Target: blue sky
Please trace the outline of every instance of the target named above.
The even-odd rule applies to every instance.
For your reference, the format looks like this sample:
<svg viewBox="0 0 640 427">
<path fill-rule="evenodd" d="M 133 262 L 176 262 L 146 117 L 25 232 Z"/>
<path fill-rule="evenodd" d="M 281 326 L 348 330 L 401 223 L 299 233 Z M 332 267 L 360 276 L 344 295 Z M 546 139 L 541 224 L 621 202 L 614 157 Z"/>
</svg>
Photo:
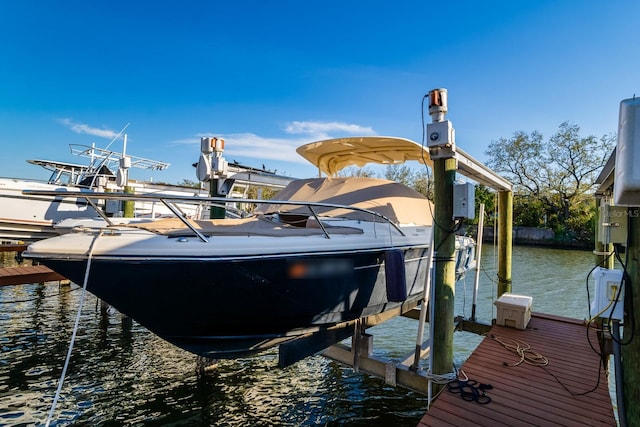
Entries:
<svg viewBox="0 0 640 427">
<path fill-rule="evenodd" d="M 104 148 L 127 123 L 128 154 L 172 163 L 168 170 L 160 172 L 131 171 L 132 178 L 169 182 L 196 178 L 191 164 L 198 159 L 200 136 L 220 136 L 226 139 L 225 158 L 299 177 L 313 176 L 317 171 L 294 153 L 296 146 L 322 138 L 358 135 L 386 135 L 421 140 L 421 99 L 430 89 L 442 87 L 449 89 L 449 117 L 455 128 L 458 146 L 484 162 L 487 144 L 518 131 L 539 131 L 549 138 L 565 120 L 579 125 L 584 136 L 616 133 L 619 102 L 640 93 L 640 4 L 637 0 L 603 1 L 373 1 L 199 1 L 177 2 L 8 0 L 0 3 L 0 176 L 44 178 L 48 175 L 25 161 L 34 158 L 84 163 L 83 159 L 71 155 L 68 144 L 94 144 Z M 121 148 L 121 141 L 115 141 L 111 148 Z"/>
</svg>

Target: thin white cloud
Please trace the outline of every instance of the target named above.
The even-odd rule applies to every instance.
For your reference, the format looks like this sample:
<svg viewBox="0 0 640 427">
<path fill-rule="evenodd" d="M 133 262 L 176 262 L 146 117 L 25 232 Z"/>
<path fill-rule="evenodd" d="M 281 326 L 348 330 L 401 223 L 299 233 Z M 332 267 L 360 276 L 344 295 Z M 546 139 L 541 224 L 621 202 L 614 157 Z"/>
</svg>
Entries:
<svg viewBox="0 0 640 427">
<path fill-rule="evenodd" d="M 103 129 L 92 127 L 87 124 L 73 122 L 71 119 L 65 118 L 63 119 L 59 119 L 60 123 L 66 126 L 74 132 L 81 134 L 85 134 L 108 139 L 114 139 L 119 133 L 108 129 Z"/>
<path fill-rule="evenodd" d="M 255 158 L 267 160 L 274 160 L 301 163 L 307 162 L 299 156 L 294 150 L 299 146 L 311 141 L 307 138 L 267 138 L 251 133 L 224 134 L 220 133 L 206 133 L 197 135 L 197 138 L 190 138 L 174 141 L 174 143 L 192 145 L 200 144 L 200 137 L 219 137 L 225 139 L 225 148 L 224 155 L 227 160 L 232 161 L 234 156 L 238 157 Z"/>
<path fill-rule="evenodd" d="M 345 134 L 370 135 L 374 134 L 374 130 L 368 127 L 338 122 L 294 121 L 287 124 L 284 130 L 291 137 L 265 137 L 252 133 L 241 133 L 229 134 L 210 132 L 199 134 L 195 137 L 174 141 L 174 143 L 193 145 L 200 144 L 200 137 L 219 137 L 225 139 L 225 158 L 231 162 L 235 157 L 253 158 L 307 164 L 307 161 L 297 154 L 296 148 L 304 144 L 319 140 L 342 136 Z"/>
<path fill-rule="evenodd" d="M 372 128 L 358 125 L 340 122 L 329 122 L 307 121 L 293 121 L 286 126 L 285 131 L 290 134 L 301 134 L 312 135 L 316 137 L 326 138 L 330 138 L 330 134 L 337 132 L 343 133 L 363 135 L 372 135 L 374 132 Z"/>
</svg>

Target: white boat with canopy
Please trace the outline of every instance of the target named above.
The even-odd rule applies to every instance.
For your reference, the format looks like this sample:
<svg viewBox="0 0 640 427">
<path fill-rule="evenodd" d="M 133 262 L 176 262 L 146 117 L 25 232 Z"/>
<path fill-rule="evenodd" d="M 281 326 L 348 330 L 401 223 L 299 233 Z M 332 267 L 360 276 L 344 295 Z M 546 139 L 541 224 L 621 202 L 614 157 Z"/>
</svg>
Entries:
<svg viewBox="0 0 640 427">
<path fill-rule="evenodd" d="M 252 212 L 219 219 L 188 219 L 174 205 L 190 202 L 215 204 L 231 210 L 230 199 L 148 195 L 126 196 L 144 200 L 157 199 L 177 214 L 175 218 L 97 228 L 81 228 L 67 234 L 31 244 L 23 256 L 44 264 L 87 289 L 166 340 L 193 353 L 212 358 L 233 357 L 256 352 L 284 343 L 303 340 L 306 354 L 317 351 L 352 334 L 354 322 L 365 321 L 369 325 L 403 313 L 417 306 L 423 298 L 432 239 L 432 203 L 420 193 L 399 183 L 382 179 L 334 176 L 293 181 L 271 200 L 243 199 L 233 201 L 254 208 Z M 321 171 L 334 175 L 343 167 L 373 158 L 389 163 L 422 158 L 415 153 L 417 143 L 395 138 L 361 137 L 339 139 L 308 144 L 297 150 L 306 158 L 314 161 Z M 460 254 L 459 277 L 473 266 L 473 239 L 460 237 L 456 245 Z M 98 197 L 119 198 L 123 195 L 100 193 Z"/>
</svg>

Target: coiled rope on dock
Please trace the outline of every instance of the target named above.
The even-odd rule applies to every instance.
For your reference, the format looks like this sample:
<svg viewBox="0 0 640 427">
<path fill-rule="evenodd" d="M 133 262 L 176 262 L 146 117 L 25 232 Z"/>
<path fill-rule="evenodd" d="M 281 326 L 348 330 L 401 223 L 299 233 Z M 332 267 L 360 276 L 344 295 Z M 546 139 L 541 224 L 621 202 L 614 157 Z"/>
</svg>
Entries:
<svg viewBox="0 0 640 427">
<path fill-rule="evenodd" d="M 490 338 L 499 343 L 506 349 L 518 355 L 520 358 L 517 362 L 511 363 L 503 362 L 504 365 L 513 367 L 518 366 L 523 363 L 526 363 L 531 365 L 544 367 L 548 365 L 548 359 L 541 354 L 533 350 L 530 345 L 525 342 L 509 338 L 502 338 L 495 335 L 490 335 Z M 507 340 L 511 341 L 513 342 L 507 342 Z"/>
</svg>

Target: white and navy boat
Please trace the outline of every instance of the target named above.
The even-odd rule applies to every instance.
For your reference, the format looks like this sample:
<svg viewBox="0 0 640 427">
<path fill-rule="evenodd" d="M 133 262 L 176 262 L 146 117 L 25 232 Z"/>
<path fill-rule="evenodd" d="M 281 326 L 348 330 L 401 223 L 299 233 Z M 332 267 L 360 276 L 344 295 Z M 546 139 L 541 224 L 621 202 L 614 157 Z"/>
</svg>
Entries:
<svg viewBox="0 0 640 427">
<path fill-rule="evenodd" d="M 175 218 L 97 228 L 86 228 L 31 244 L 23 255 L 49 267 L 78 284 L 86 283 L 88 290 L 164 339 L 188 351 L 211 358 L 235 357 L 259 351 L 297 339 L 323 336 L 316 351 L 350 335 L 330 334 L 342 325 L 388 313 L 399 315 L 417 306 L 423 297 L 432 235 L 432 203 L 415 190 L 393 181 L 355 177 L 328 177 L 293 181 L 271 201 L 233 199 L 233 203 L 256 207 L 251 217 L 193 220 L 179 215 Z M 469 238 L 459 238 L 457 247 L 465 264 L 456 270 L 459 276 L 470 266 L 475 243 Z M 147 196 L 128 197 L 160 197 L 167 206 L 188 201 L 186 197 Z M 198 198 L 196 202 L 229 203 L 230 199 Z M 123 197 L 104 192 L 93 197 Z"/>
</svg>

